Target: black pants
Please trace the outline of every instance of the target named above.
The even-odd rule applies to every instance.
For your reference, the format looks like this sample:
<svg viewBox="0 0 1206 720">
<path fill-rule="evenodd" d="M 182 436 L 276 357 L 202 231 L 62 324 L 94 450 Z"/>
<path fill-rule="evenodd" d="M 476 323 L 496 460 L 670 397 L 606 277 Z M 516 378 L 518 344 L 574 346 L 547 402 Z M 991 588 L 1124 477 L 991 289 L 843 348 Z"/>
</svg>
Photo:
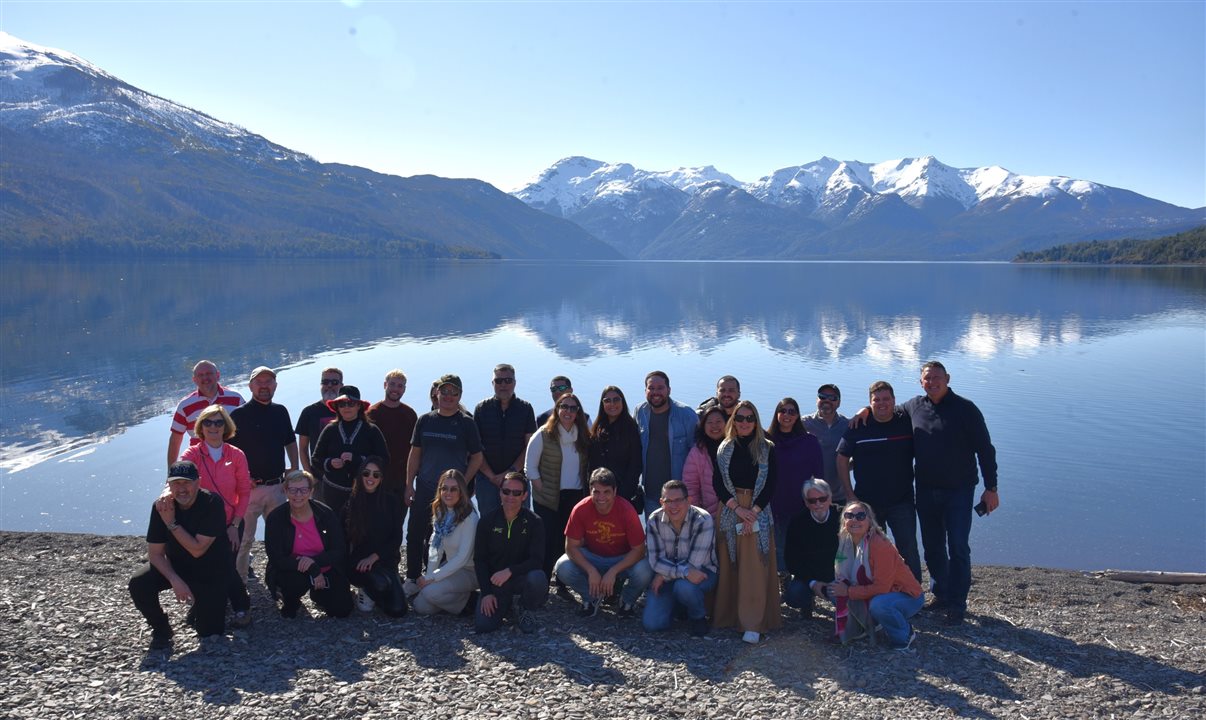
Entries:
<svg viewBox="0 0 1206 720">
<path fill-rule="evenodd" d="M 416 580 L 422 575 L 428 556 L 428 544 L 432 529 L 432 515 L 430 509 L 430 505 L 434 498 L 433 494 L 428 494 L 420 490 L 415 496 L 411 506 L 406 535 L 406 578 Z"/>
<path fill-rule="evenodd" d="M 547 577 L 552 577 L 555 564 L 565 552 L 565 537 L 564 533 L 572 509 L 584 496 L 582 490 L 561 490 L 559 497 L 559 506 L 557 510 L 546 507 L 537 502 L 533 502 L 535 511 L 544 524 L 546 544 L 543 570 Z"/>
<path fill-rule="evenodd" d="M 237 551 L 232 551 L 230 555 L 229 570 L 229 576 L 227 580 L 227 593 L 232 612 L 249 612 L 251 604 L 249 594 L 246 587 L 244 578 L 240 574 L 237 568 Z M 239 520 L 239 535 L 242 541 L 244 529 L 244 521 Z M 224 535 L 215 539 L 214 542 L 229 542 L 229 538 Z"/>
<path fill-rule="evenodd" d="M 378 561 L 368 573 L 357 572 L 353 566 L 349 572 L 349 579 L 352 584 L 362 589 L 388 616 L 398 618 L 405 616 L 409 608 L 398 572 L 397 566 L 383 563 Z"/>
<path fill-rule="evenodd" d="M 509 614 L 517 596 L 521 607 L 528 611 L 537 610 L 546 603 L 548 595 L 548 576 L 540 570 L 533 570 L 522 576 L 513 575 L 501 586 L 493 589 L 493 596 L 498 600 L 494 614 L 490 616 L 484 615 L 481 609 L 481 599 L 478 600 L 475 616 L 475 629 L 479 632 L 491 632 L 500 628 L 504 618 Z"/>
<path fill-rule="evenodd" d="M 217 577 L 201 577 L 181 576 L 193 594 L 197 636 L 223 635 L 224 628 L 228 573 L 220 572 Z M 161 605 L 159 598 L 160 593 L 171 588 L 171 584 L 154 566 L 147 564 L 129 581 L 128 588 L 134 604 L 154 631 L 170 630 L 170 622 Z"/>
<path fill-rule="evenodd" d="M 273 568 L 272 581 L 281 594 L 282 603 L 281 614 L 286 617 L 292 617 L 296 615 L 302 597 L 308 593 L 312 601 L 329 616 L 338 617 L 347 617 L 352 612 L 353 600 L 347 577 L 337 568 L 333 567 L 324 574 L 329 586 L 322 589 L 313 589 L 309 574 L 300 572 L 294 568 L 283 569 Z"/>
</svg>

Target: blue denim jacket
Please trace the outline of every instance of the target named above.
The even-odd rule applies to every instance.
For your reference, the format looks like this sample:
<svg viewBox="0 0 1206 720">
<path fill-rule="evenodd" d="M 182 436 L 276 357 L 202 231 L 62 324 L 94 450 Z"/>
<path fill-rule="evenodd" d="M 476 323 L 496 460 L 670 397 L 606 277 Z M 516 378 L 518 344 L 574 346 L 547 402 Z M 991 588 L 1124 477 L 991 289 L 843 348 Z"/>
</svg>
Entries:
<svg viewBox="0 0 1206 720">
<path fill-rule="evenodd" d="M 669 431 L 670 435 L 671 479 L 682 479 L 683 469 L 688 454 L 694 443 L 694 435 L 698 420 L 698 416 L 692 408 L 668 398 L 670 406 Z M 649 419 L 652 411 L 648 402 L 643 402 L 635 409 L 634 416 L 640 431 L 643 466 L 648 467 L 649 426 Z M 650 498 L 648 486 L 646 487 L 646 496 Z M 653 498 L 660 494 L 659 487 Z"/>
</svg>

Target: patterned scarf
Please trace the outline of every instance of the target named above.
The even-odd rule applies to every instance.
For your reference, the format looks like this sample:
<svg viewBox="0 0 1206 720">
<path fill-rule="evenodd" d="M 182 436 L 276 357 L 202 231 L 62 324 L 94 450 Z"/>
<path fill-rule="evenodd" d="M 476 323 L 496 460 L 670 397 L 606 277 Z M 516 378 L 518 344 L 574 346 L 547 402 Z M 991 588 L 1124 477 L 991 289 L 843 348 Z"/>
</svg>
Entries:
<svg viewBox="0 0 1206 720">
<path fill-rule="evenodd" d="M 852 585 L 866 586 L 872 584 L 872 576 L 870 564 L 870 549 L 871 533 L 867 533 L 856 547 L 850 537 L 844 534 L 841 538 L 835 560 L 835 582 L 847 581 Z M 868 635 L 872 644 L 875 645 L 874 623 L 866 600 L 855 600 L 848 597 L 835 597 L 835 634 L 844 644 Z"/>
<path fill-rule="evenodd" d="M 725 537 L 730 561 L 736 563 L 737 530 L 736 526 L 740 520 L 735 511 L 722 504 L 720 519 L 720 528 Z M 736 491 L 730 477 L 730 469 L 735 442 L 726 438 L 720 445 L 716 455 L 722 481 L 727 491 L 735 497 Z M 757 536 L 759 549 L 764 564 L 768 563 L 769 543 L 772 522 L 771 512 L 765 510 L 758 515 L 758 529 Z M 758 465 L 758 471 L 753 492 L 754 498 L 760 494 L 766 482 L 768 470 L 769 447 L 762 460 Z"/>
<path fill-rule="evenodd" d="M 449 511 L 444 514 L 443 519 L 434 525 L 431 545 L 438 550 L 441 549 L 444 538 L 453 532 L 456 526 L 454 511 Z"/>
</svg>

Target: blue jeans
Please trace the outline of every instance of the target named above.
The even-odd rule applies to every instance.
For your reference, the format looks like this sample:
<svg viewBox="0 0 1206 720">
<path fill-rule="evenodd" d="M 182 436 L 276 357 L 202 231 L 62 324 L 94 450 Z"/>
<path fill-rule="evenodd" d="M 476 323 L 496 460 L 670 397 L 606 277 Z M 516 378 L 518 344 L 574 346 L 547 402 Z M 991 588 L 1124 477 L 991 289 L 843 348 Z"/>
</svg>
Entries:
<svg viewBox="0 0 1206 720">
<path fill-rule="evenodd" d="M 642 558 L 632 566 L 616 575 L 617 584 L 624 580 L 621 602 L 626 605 L 634 605 L 652 580 L 653 572 L 647 560 Z M 606 598 L 590 597 L 589 575 L 570 559 L 568 555 L 562 555 L 555 566 L 555 575 L 563 583 L 577 592 L 584 602 L 598 602 Z M 604 574 L 624 559 L 625 555 L 604 558 L 581 547 L 581 552 L 587 560 L 600 574 Z"/>
<path fill-rule="evenodd" d="M 882 527 L 890 529 L 895 546 L 919 583 L 922 579 L 921 568 L 917 539 L 917 512 L 913 502 L 903 502 L 892 505 L 880 505 L 872 503 L 876 517 Z"/>
<path fill-rule="evenodd" d="M 715 571 L 704 569 L 705 577 L 698 585 L 684 578 L 665 581 L 656 594 L 651 589 L 646 595 L 646 602 L 643 614 L 643 626 L 647 631 L 655 632 L 669 629 L 672 623 L 674 610 L 677 604 L 685 607 L 689 619 L 703 619 L 706 615 L 705 594 L 715 588 L 717 581 L 717 575 Z M 648 564 L 646 560 L 641 561 Z"/>
<path fill-rule="evenodd" d="M 971 566 L 969 541 L 975 486 L 970 486 L 960 489 L 949 489 L 919 486 L 917 490 L 917 513 L 920 524 L 925 561 L 931 577 L 934 595 L 956 612 L 964 612 L 971 582 Z"/>
<path fill-rule="evenodd" d="M 476 477 L 474 493 L 480 518 L 484 518 L 491 512 L 501 506 L 499 490 L 485 475 L 479 472 Z"/>
<path fill-rule="evenodd" d="M 791 579 L 785 590 L 783 597 L 784 602 L 790 607 L 811 613 L 815 597 L 816 597 L 806 580 L 801 579 Z"/>
<path fill-rule="evenodd" d="M 923 594 L 915 598 L 901 592 L 890 592 L 873 597 L 868 605 L 871 616 L 884 630 L 891 644 L 897 647 L 903 647 L 908 641 L 911 629 L 908 619 L 920 611 L 923 605 Z"/>
</svg>

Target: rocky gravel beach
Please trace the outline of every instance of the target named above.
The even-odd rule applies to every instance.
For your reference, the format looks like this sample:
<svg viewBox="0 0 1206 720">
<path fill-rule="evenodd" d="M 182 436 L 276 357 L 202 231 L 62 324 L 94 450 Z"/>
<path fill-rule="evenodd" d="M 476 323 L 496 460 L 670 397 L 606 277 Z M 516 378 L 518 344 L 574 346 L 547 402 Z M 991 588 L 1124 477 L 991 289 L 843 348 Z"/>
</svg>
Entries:
<svg viewBox="0 0 1206 720">
<path fill-rule="evenodd" d="M 510 627 L 489 635 L 473 635 L 470 617 L 408 617 L 394 622 L 378 613 L 357 613 L 342 621 L 315 616 L 308 603 L 297 620 L 282 620 L 259 581 L 252 584 L 254 625 L 199 644 L 169 592 L 161 596 L 177 630 L 174 652 L 148 651 L 149 630 L 130 602 L 125 583 L 145 560 L 145 543 L 138 537 L 2 532 L 0 536 L 3 686 L 0 690 L 0 717 L 11 718 L 543 718 L 553 720 L 605 717 L 877 718 L 892 717 L 1054 718 L 1077 717 L 1206 717 L 1206 586 L 1126 583 L 1042 568 L 976 567 L 967 624 L 951 629 L 923 613 L 916 620 L 919 637 L 910 651 L 899 652 L 861 642 L 845 647 L 825 643 L 833 625 L 829 616 L 809 620 L 784 607 L 786 625 L 755 647 L 742 642 L 735 631 L 713 631 L 711 638 L 691 639 L 683 626 L 661 635 L 646 634 L 636 619 L 620 619 L 608 608 L 593 619 L 579 620 L 571 603 L 551 596 L 538 633 L 527 636 Z M 262 551 L 257 544 L 256 570 L 262 576 Z"/>
</svg>

